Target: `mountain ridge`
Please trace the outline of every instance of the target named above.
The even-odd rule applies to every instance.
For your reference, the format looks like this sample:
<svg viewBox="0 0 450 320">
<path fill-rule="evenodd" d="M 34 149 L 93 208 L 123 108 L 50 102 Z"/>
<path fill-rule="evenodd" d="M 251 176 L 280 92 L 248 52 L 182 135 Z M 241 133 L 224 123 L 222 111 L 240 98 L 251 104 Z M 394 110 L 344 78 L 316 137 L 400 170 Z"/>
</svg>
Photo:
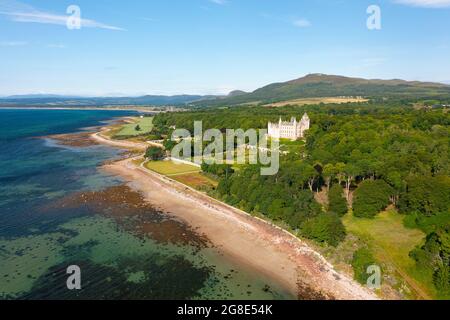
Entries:
<svg viewBox="0 0 450 320">
<path fill-rule="evenodd" d="M 226 95 L 195 95 L 183 94 L 170 96 L 166 95 L 146 95 L 134 97 L 84 97 L 43 94 L 18 95 L 6 97 L 0 97 L 0 105 L 20 105 L 31 106 L 35 105 L 54 106 L 83 106 L 130 105 L 143 106 L 147 105 L 156 106 L 180 105 L 207 106 L 253 104 L 267 104 L 298 99 L 309 98 L 344 97 L 387 98 L 401 99 L 406 98 L 433 98 L 444 96 L 447 100 L 450 96 L 450 85 L 436 82 L 409 81 L 400 79 L 368 79 L 318 73 L 313 73 L 299 78 L 283 82 L 272 83 L 250 92 L 235 90 Z"/>
<path fill-rule="evenodd" d="M 231 96 L 223 97 L 208 101 L 207 103 L 213 105 L 220 105 L 225 104 L 234 105 L 250 103 L 270 103 L 305 98 L 333 97 L 346 96 L 358 96 L 370 98 L 397 98 L 420 97 L 434 97 L 442 95 L 450 97 L 450 85 L 442 83 L 432 82 L 409 81 L 400 79 L 391 79 L 387 80 L 379 79 L 369 79 L 314 73 L 303 77 L 283 82 L 278 82 L 267 85 L 257 89 L 252 92 L 235 96 Z M 207 102 L 200 101 L 200 105 Z"/>
</svg>

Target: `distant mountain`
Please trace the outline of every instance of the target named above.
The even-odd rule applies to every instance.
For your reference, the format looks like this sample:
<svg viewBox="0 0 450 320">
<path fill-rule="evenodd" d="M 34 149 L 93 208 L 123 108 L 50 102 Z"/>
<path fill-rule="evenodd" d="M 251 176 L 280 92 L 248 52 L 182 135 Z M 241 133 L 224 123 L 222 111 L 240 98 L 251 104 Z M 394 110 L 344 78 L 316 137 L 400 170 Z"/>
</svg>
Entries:
<svg viewBox="0 0 450 320">
<path fill-rule="evenodd" d="M 122 106 L 130 105 L 135 106 L 208 106 L 254 104 L 259 103 L 265 104 L 288 101 L 297 99 L 310 98 L 353 97 L 398 99 L 409 98 L 419 98 L 430 99 L 442 97 L 450 100 L 450 85 L 440 83 L 408 81 L 396 79 L 390 80 L 371 80 L 332 75 L 318 74 L 310 74 L 301 78 L 285 82 L 271 84 L 249 93 L 239 90 L 232 91 L 227 96 L 177 95 L 172 96 L 156 95 L 148 95 L 137 97 L 82 97 L 35 94 L 0 98 L 0 105 L 27 106 Z"/>
<path fill-rule="evenodd" d="M 13 95 L 5 97 L 0 97 L 0 99 L 44 99 L 59 98 L 63 99 L 74 98 L 81 98 L 81 96 L 68 96 L 64 95 L 48 94 L 29 94 L 25 95 Z"/>
<path fill-rule="evenodd" d="M 271 84 L 246 94 L 232 95 L 224 98 L 220 98 L 210 101 L 201 101 L 200 104 L 217 105 L 234 105 L 252 103 L 270 103 L 305 98 L 331 97 L 350 96 L 354 97 L 358 96 L 370 98 L 400 98 L 450 96 L 450 85 L 438 83 L 412 81 L 408 81 L 396 79 L 392 80 L 371 80 L 332 75 L 318 74 L 310 74 L 301 78 L 285 82 Z"/>
<path fill-rule="evenodd" d="M 215 99 L 217 96 L 187 95 L 177 95 L 173 96 L 155 95 L 149 95 L 137 97 L 76 97 L 52 95 L 22 95 L 20 96 L 13 96 L 0 98 L 0 105 L 42 106 L 85 106 L 128 105 L 151 105 L 149 106 L 183 105 L 206 99 Z"/>
<path fill-rule="evenodd" d="M 247 92 L 240 90 L 235 90 L 231 92 L 230 92 L 227 97 L 232 97 L 239 96 L 247 94 Z"/>
</svg>

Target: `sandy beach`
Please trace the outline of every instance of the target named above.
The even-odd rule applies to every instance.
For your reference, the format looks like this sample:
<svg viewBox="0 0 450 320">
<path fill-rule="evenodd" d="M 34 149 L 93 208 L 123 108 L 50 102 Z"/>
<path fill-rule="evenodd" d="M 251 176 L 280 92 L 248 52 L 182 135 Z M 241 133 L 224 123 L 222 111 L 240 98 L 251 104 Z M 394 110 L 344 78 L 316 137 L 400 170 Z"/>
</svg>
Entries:
<svg viewBox="0 0 450 320">
<path fill-rule="evenodd" d="M 100 132 L 99 133 L 95 133 L 91 135 L 91 138 L 98 143 L 108 145 L 114 147 L 132 150 L 138 150 L 145 151 L 146 149 L 149 145 L 146 143 L 134 142 L 125 140 L 121 141 L 117 140 L 113 140 L 109 139 Z M 110 129 L 106 129 L 108 130 L 102 131 L 105 132 Z"/>
<path fill-rule="evenodd" d="M 339 273 L 319 254 L 313 250 L 305 243 L 288 232 L 265 221 L 251 216 L 244 212 L 214 199 L 169 178 L 148 170 L 141 166 L 135 164 L 132 157 L 131 158 L 104 165 L 103 169 L 110 173 L 120 176 L 126 180 L 133 189 L 139 191 L 147 201 L 157 208 L 186 222 L 198 232 L 205 235 L 209 240 L 227 256 L 253 268 L 263 275 L 274 279 L 285 287 L 295 296 L 303 295 L 305 290 L 312 290 L 311 296 L 320 299 L 377 299 L 376 295 L 371 291 L 361 286 L 348 276 Z M 91 136 L 98 142 L 121 148 L 141 149 L 144 145 L 126 141 L 112 141 L 99 134 Z"/>
</svg>

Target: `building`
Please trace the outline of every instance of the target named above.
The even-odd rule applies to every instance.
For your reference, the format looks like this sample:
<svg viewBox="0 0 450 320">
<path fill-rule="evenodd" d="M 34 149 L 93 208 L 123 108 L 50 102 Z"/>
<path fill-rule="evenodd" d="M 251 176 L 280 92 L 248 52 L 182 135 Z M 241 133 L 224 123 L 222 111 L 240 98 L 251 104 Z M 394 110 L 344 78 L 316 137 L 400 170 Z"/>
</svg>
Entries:
<svg viewBox="0 0 450 320">
<path fill-rule="evenodd" d="M 283 138 L 287 139 L 296 140 L 304 137 L 304 133 L 310 128 L 310 119 L 306 112 L 299 123 L 296 118 L 292 117 L 290 122 L 282 121 L 281 116 L 278 123 L 274 123 L 268 122 L 268 136 L 274 138 Z"/>
</svg>

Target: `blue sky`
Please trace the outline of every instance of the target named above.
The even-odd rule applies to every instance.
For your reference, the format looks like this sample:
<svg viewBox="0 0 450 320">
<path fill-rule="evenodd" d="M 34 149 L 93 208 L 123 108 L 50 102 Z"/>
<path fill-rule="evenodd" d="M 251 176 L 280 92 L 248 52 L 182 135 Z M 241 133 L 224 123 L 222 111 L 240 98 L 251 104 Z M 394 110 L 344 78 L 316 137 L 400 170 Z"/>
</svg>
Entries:
<svg viewBox="0 0 450 320">
<path fill-rule="evenodd" d="M 220 94 L 239 89 L 250 91 L 267 84 L 297 78 L 309 73 L 323 73 L 370 78 L 401 78 L 409 80 L 450 81 L 450 0 L 170 0 L 56 0 L 22 1 L 0 0 L 0 95 L 40 93 L 99 95 L 177 94 L 181 93 L 204 94 Z M 75 4 L 81 9 L 82 29 L 70 31 L 66 26 L 67 8 Z M 368 30 L 366 25 L 368 5 L 378 5 L 381 9 L 381 30 Z"/>
</svg>

